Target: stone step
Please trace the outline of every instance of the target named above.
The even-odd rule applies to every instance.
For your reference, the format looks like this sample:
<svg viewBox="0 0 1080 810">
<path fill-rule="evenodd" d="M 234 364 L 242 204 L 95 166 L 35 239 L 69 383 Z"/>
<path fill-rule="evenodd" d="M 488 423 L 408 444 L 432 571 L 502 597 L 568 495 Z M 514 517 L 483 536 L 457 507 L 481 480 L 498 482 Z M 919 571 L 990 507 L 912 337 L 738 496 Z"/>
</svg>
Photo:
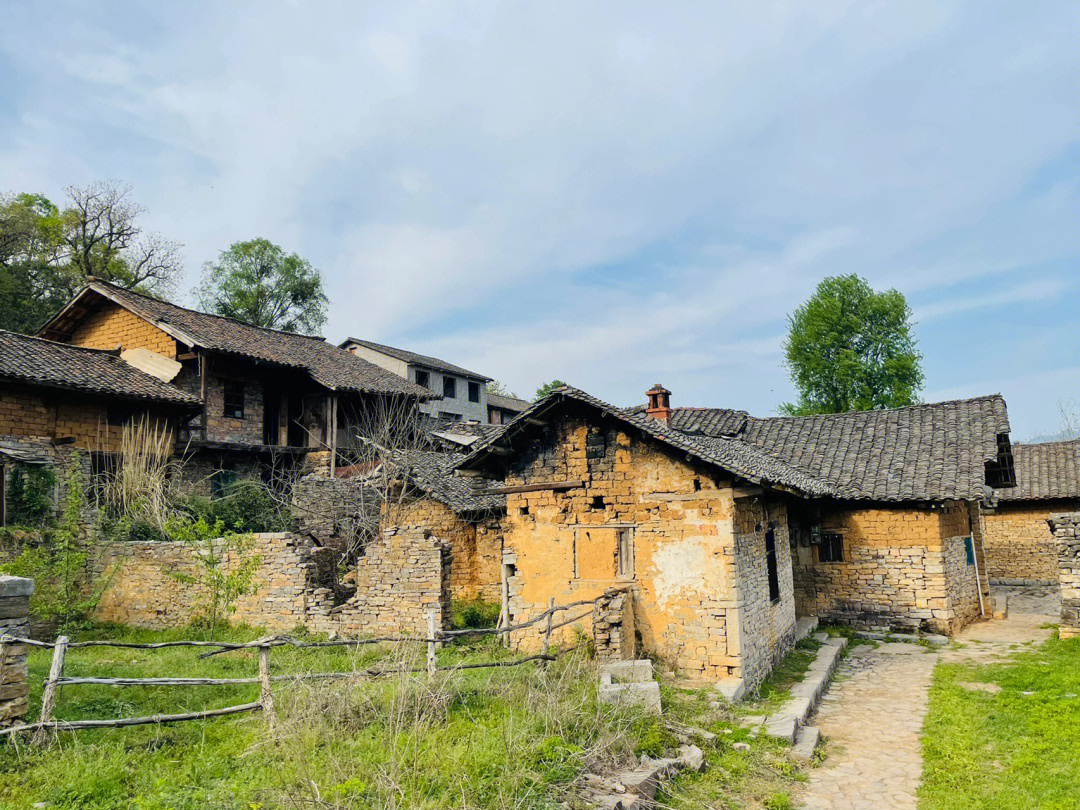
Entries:
<svg viewBox="0 0 1080 810">
<path fill-rule="evenodd" d="M 815 659 L 808 668 L 802 681 L 791 688 L 789 699 L 776 714 L 766 719 L 763 730 L 768 736 L 786 740 L 793 745 L 799 730 L 817 707 L 826 690 L 843 650 L 847 645 L 847 638 L 837 637 L 825 641 L 817 652 Z"/>
<path fill-rule="evenodd" d="M 817 629 L 819 622 L 818 618 L 816 617 L 804 617 L 797 620 L 796 633 L 795 635 L 796 643 L 806 638 Z"/>
<path fill-rule="evenodd" d="M 812 759 L 815 750 L 819 742 L 821 737 L 819 729 L 813 726 L 803 726 L 797 733 L 794 745 L 793 753 L 799 757 L 807 760 Z"/>
</svg>

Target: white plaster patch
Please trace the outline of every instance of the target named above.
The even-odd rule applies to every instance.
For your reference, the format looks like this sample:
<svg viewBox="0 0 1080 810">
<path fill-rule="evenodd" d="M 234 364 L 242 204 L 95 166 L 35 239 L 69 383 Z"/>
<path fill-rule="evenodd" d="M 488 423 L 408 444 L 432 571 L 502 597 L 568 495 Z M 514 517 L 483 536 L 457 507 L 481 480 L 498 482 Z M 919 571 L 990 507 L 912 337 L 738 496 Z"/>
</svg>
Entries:
<svg viewBox="0 0 1080 810">
<path fill-rule="evenodd" d="M 654 570 L 653 583 L 657 601 L 662 609 L 668 610 L 673 600 L 704 592 L 704 575 L 708 567 L 710 554 L 704 537 L 691 537 L 675 541 L 667 542 L 659 546 L 652 555 L 652 563 Z"/>
</svg>

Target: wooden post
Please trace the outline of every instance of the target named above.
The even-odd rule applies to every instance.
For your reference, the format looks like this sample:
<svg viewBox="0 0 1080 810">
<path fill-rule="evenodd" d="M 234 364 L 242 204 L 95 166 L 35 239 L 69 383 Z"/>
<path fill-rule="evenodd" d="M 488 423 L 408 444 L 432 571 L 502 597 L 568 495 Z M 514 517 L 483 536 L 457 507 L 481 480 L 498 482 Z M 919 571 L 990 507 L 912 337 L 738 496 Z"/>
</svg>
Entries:
<svg viewBox="0 0 1080 810">
<path fill-rule="evenodd" d="M 429 679 L 434 677 L 436 670 L 436 612 L 433 608 L 428 610 L 428 635 L 427 658 L 427 670 Z"/>
<path fill-rule="evenodd" d="M 260 703 L 271 733 L 276 732 L 277 722 L 271 685 L 269 658 L 270 652 L 270 646 L 260 646 L 258 653 L 258 662 L 260 686 Z"/>
<path fill-rule="evenodd" d="M 59 687 L 57 682 L 62 676 L 66 651 L 69 641 L 68 636 L 59 636 L 55 643 L 49 674 L 44 686 L 41 711 L 39 721 L 42 725 L 51 722 L 57 693 Z M 47 735 L 46 729 L 40 728 L 35 736 L 36 741 L 43 742 Z"/>
<path fill-rule="evenodd" d="M 549 611 L 547 617 L 544 649 L 545 653 L 550 645 L 551 639 L 555 600 L 553 596 L 549 602 Z"/>
<path fill-rule="evenodd" d="M 503 642 L 505 646 L 510 647 L 509 621 L 508 584 L 507 567 L 504 562 L 501 566 L 500 596 L 501 606 L 498 627 L 505 630 Z"/>
<path fill-rule="evenodd" d="M 206 399 L 207 391 L 208 359 L 205 353 L 200 351 L 198 363 L 200 378 L 200 397 L 202 404 L 202 410 L 200 424 L 200 432 L 202 441 L 206 441 L 207 437 L 207 403 Z"/>
<path fill-rule="evenodd" d="M 330 459 L 329 470 L 331 478 L 335 477 L 336 469 L 337 434 L 338 408 L 338 398 L 336 393 L 331 395 L 330 400 L 330 409 L 328 429 L 329 433 L 329 443 Z"/>
</svg>

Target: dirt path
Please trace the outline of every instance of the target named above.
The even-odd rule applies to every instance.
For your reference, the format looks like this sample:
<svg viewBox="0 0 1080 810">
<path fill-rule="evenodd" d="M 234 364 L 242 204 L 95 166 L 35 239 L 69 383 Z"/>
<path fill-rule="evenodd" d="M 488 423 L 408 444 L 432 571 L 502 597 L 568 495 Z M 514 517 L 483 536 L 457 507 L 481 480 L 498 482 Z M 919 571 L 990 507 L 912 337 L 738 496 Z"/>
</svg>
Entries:
<svg viewBox="0 0 1080 810">
<path fill-rule="evenodd" d="M 856 647 L 837 670 L 837 678 L 825 698 L 814 722 L 827 740 L 827 761 L 810 772 L 802 806 L 808 810 L 914 810 L 917 806 L 916 794 L 921 777 L 920 731 L 928 706 L 928 692 L 934 667 L 941 661 L 983 660 L 1007 657 L 1024 645 L 1044 641 L 1051 633 L 1039 626 L 1056 620 L 1058 610 L 1057 593 L 1049 588 L 1009 589 L 1010 612 L 1007 620 L 981 622 L 967 628 L 957 639 L 964 647 L 934 652 L 914 644 L 896 643 Z"/>
</svg>

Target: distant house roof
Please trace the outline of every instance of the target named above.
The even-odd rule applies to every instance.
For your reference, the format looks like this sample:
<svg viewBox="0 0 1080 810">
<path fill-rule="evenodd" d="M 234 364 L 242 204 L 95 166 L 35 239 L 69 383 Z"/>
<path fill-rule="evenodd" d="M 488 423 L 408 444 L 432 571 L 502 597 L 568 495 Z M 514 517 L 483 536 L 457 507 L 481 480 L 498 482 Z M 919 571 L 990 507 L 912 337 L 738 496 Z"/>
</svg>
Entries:
<svg viewBox="0 0 1080 810">
<path fill-rule="evenodd" d="M 475 492 L 467 480 L 453 475 L 454 467 L 466 457 L 463 453 L 412 450 L 403 456 L 402 463 L 407 464 L 409 477 L 417 486 L 435 500 L 444 504 L 456 513 L 492 513 L 505 509 L 506 496 L 482 494 Z"/>
<path fill-rule="evenodd" d="M 1010 431 L 1004 399 L 998 395 L 894 409 L 807 417 L 754 418 L 741 411 L 726 409 L 675 408 L 668 423 L 650 418 L 641 407 L 619 410 L 573 388 L 562 388 L 524 413 L 534 414 L 547 409 L 549 401 L 557 396 L 587 403 L 638 428 L 649 435 L 756 483 L 779 485 L 810 496 L 824 496 L 847 500 L 904 501 L 978 500 L 986 496 L 986 463 L 998 461 L 998 435 Z M 462 467 L 481 466 L 486 447 L 501 440 L 494 438 L 473 446 Z M 526 425 L 520 416 L 508 424 L 505 444 Z"/>
<path fill-rule="evenodd" d="M 453 374 L 486 382 L 493 378 L 460 367 L 437 358 L 382 344 L 350 337 L 339 345 L 343 347 L 353 344 L 376 351 L 410 364 L 449 374 Z"/>
<path fill-rule="evenodd" d="M 90 309 L 106 298 L 152 323 L 175 339 L 191 347 L 238 356 L 272 364 L 306 371 L 313 380 L 327 389 L 377 394 L 399 394 L 425 399 L 434 398 L 432 393 L 378 366 L 326 342 L 322 338 L 301 335 L 253 326 L 236 320 L 188 309 L 99 281 L 92 281 L 78 293 L 72 301 L 40 330 L 42 337 L 63 338 L 68 336 Z"/>
<path fill-rule="evenodd" d="M 986 496 L 986 464 L 998 460 L 998 436 L 1010 430 L 1005 400 L 998 394 L 976 398 L 918 405 L 912 407 L 804 417 L 748 418 L 741 437 L 775 457 L 791 463 L 841 487 L 859 489 L 862 498 L 878 501 L 948 500 L 978 500 Z"/>
<path fill-rule="evenodd" d="M 180 406 L 198 406 L 198 398 L 133 367 L 112 352 L 78 347 L 67 344 L 0 330 L 0 378 L 20 381 L 27 384 L 127 399 L 142 400 Z"/>
<path fill-rule="evenodd" d="M 431 418 L 424 421 L 424 428 L 436 439 L 458 446 L 469 446 L 475 444 L 478 440 L 500 435 L 505 429 L 505 425 L 494 425 L 472 421 L 457 421 Z"/>
<path fill-rule="evenodd" d="M 1006 501 L 1045 500 L 1064 498 L 1080 498 L 1080 439 L 1032 444 L 1013 444 L 1013 451 L 1017 482 L 1016 487 L 1000 491 L 999 500 Z"/>
<path fill-rule="evenodd" d="M 514 397 L 493 393 L 489 391 L 487 395 L 487 405 L 491 407 L 520 413 L 530 406 L 531 402 Z"/>
<path fill-rule="evenodd" d="M 673 428 L 640 412 L 616 407 L 569 386 L 564 386 L 532 405 L 507 425 L 503 434 L 485 439 L 471 447 L 471 452 L 457 465 L 464 469 L 481 467 L 492 457 L 503 458 L 489 449 L 497 443 L 504 447 L 512 445 L 520 437 L 539 428 L 527 420 L 568 402 L 580 403 L 635 428 L 654 439 L 708 463 L 719 467 L 753 483 L 774 485 L 810 496 L 858 496 L 855 490 L 843 490 L 806 472 L 766 454 L 757 447 L 739 440 L 717 436 L 693 435 Z"/>
</svg>

